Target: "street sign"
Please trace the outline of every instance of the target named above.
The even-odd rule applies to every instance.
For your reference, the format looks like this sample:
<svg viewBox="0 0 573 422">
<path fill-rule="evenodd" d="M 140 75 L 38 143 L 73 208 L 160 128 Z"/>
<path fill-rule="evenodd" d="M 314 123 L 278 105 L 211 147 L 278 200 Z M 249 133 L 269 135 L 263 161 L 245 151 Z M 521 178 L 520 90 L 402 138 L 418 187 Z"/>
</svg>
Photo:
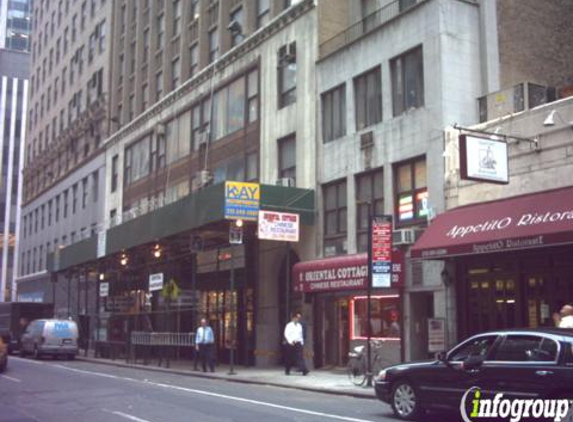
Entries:
<svg viewBox="0 0 573 422">
<path fill-rule="evenodd" d="M 99 293 L 100 297 L 108 297 L 109 293 L 109 282 L 104 282 L 99 284 Z"/>
<path fill-rule="evenodd" d="M 237 182 L 233 181 L 227 181 L 225 184 L 225 193 L 224 216 L 225 219 L 240 219 L 244 220 L 257 221 L 260 202 L 260 185 L 256 183 Z"/>
<path fill-rule="evenodd" d="M 371 230 L 370 234 L 371 238 L 371 255 L 370 253 L 371 260 L 372 288 L 391 287 L 392 261 L 392 216 L 373 216 L 371 223 Z"/>
<path fill-rule="evenodd" d="M 229 229 L 229 243 L 232 244 L 242 244 L 243 242 L 243 232 L 242 227 L 237 227 L 232 224 Z"/>
<path fill-rule="evenodd" d="M 106 252 L 106 237 L 107 231 L 104 229 L 97 233 L 97 258 L 101 258 L 105 256 Z"/>
<path fill-rule="evenodd" d="M 149 290 L 150 292 L 154 291 L 161 290 L 163 289 L 164 279 L 163 273 L 158 273 L 154 274 L 150 274 L 149 277 Z"/>
<path fill-rule="evenodd" d="M 299 215 L 297 214 L 268 211 L 259 210 L 258 229 L 258 239 L 280 241 L 295 242 L 299 242 Z"/>
</svg>

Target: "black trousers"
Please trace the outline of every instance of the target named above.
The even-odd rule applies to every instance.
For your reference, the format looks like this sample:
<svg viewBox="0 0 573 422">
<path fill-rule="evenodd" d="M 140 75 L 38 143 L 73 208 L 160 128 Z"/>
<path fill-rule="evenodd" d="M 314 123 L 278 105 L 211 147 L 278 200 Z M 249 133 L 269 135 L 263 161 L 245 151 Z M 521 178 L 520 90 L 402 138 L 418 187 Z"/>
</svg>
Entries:
<svg viewBox="0 0 573 422">
<path fill-rule="evenodd" d="M 292 367 L 296 367 L 303 372 L 307 372 L 307 368 L 304 360 L 303 351 L 303 346 L 300 342 L 293 345 L 289 344 L 286 345 L 285 354 L 285 373 L 289 374 Z"/>
<path fill-rule="evenodd" d="M 214 370 L 214 344 L 199 344 L 199 357 L 201 361 L 203 371 L 206 372 L 207 370 L 207 364 L 212 373 Z"/>
</svg>

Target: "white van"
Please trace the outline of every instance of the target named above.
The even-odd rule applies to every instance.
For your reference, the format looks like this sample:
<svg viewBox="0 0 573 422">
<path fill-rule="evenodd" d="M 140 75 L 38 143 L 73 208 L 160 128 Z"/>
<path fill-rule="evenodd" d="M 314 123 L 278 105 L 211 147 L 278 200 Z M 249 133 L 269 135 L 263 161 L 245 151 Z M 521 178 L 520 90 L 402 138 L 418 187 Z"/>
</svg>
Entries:
<svg viewBox="0 0 573 422">
<path fill-rule="evenodd" d="M 46 319 L 36 320 L 29 323 L 21 337 L 21 355 L 31 354 L 37 359 L 45 355 L 49 355 L 56 357 L 60 355 L 64 355 L 69 359 L 74 359 L 78 351 L 78 328 L 76 322 L 69 320 Z"/>
</svg>

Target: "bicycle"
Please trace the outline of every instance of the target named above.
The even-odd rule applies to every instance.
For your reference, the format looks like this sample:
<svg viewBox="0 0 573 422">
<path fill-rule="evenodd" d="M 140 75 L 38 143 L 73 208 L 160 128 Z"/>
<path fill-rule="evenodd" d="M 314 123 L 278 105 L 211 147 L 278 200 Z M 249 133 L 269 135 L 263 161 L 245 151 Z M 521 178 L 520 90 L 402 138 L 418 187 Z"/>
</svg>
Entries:
<svg viewBox="0 0 573 422">
<path fill-rule="evenodd" d="M 362 345 L 354 347 L 353 351 L 348 354 L 349 359 L 347 366 L 347 373 L 350 380 L 354 385 L 359 386 L 364 385 L 368 377 L 367 356 L 366 345 Z M 391 365 L 391 362 L 383 357 L 381 353 L 383 342 L 379 340 L 371 340 L 371 367 L 373 376 L 377 375 L 384 367 Z"/>
</svg>

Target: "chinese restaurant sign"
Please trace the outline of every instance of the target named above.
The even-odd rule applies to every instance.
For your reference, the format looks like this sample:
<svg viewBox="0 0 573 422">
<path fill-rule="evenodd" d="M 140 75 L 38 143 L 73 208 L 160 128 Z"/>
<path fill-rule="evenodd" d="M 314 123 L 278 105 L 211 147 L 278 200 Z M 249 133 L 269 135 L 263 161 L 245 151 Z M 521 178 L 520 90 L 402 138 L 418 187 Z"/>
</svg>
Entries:
<svg viewBox="0 0 573 422">
<path fill-rule="evenodd" d="M 259 211 L 258 230 L 258 239 L 280 241 L 295 242 L 299 242 L 299 215 L 297 214 L 286 213 L 266 211 Z"/>
<path fill-rule="evenodd" d="M 256 183 L 247 183 L 243 182 L 227 181 L 225 184 L 225 192 L 224 215 L 224 219 L 237 219 L 257 221 L 258 217 L 260 201 L 260 185 Z"/>
<path fill-rule="evenodd" d="M 366 253 L 355 255 L 348 255 L 344 256 L 297 263 L 293 269 L 293 291 L 310 293 L 317 292 L 355 290 L 363 290 L 367 288 L 368 270 L 368 258 Z M 402 252 L 396 249 L 392 252 L 392 283 L 390 287 L 395 288 L 403 286 L 404 282 L 404 256 Z"/>
</svg>

